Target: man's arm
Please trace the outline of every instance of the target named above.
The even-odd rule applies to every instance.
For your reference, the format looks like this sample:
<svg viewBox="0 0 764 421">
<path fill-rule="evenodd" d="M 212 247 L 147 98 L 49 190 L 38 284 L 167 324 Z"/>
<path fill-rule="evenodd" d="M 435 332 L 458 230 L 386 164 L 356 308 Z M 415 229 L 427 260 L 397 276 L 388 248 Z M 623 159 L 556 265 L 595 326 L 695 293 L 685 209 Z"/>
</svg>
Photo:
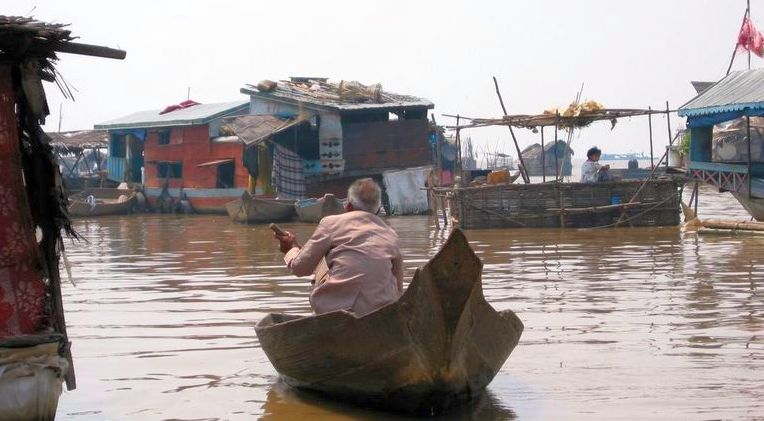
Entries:
<svg viewBox="0 0 764 421">
<path fill-rule="evenodd" d="M 296 276 L 307 276 L 312 274 L 320 261 L 329 251 L 331 244 L 331 232 L 322 224 L 320 223 L 311 237 L 302 248 L 297 246 L 288 251 L 284 257 L 284 261 Z"/>
</svg>

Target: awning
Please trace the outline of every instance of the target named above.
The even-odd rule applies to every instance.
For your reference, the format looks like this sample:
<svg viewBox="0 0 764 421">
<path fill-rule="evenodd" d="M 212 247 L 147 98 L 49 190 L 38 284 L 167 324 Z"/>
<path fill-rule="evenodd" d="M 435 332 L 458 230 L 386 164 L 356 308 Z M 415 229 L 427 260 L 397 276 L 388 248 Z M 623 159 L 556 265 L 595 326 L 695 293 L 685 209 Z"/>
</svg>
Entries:
<svg viewBox="0 0 764 421">
<path fill-rule="evenodd" d="M 203 167 L 214 166 L 232 162 L 235 160 L 233 159 L 222 159 L 220 160 L 216 160 L 207 162 L 200 164 L 197 165 L 197 167 Z"/>
<path fill-rule="evenodd" d="M 308 120 L 299 118 L 293 119 L 283 118 L 273 115 L 247 115 L 245 116 L 240 116 L 225 118 L 223 124 L 228 125 L 231 130 L 242 140 L 246 147 L 261 144 L 276 134 L 300 124 L 307 124 Z"/>
</svg>

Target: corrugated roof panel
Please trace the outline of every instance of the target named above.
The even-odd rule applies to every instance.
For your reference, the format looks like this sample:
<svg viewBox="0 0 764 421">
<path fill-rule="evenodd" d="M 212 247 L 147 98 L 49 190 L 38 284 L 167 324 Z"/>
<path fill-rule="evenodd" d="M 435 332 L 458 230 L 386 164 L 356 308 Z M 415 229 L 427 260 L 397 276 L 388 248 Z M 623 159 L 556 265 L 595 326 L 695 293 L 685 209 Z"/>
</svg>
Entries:
<svg viewBox="0 0 764 421">
<path fill-rule="evenodd" d="M 207 123 L 215 118 L 228 115 L 233 112 L 246 109 L 249 105 L 249 100 L 239 100 L 239 101 L 220 103 L 206 104 L 201 104 L 172 111 L 164 114 L 159 114 L 164 109 L 141 111 L 119 118 L 98 124 L 94 126 L 97 129 L 116 129 L 162 127 L 185 125 L 203 124 Z"/>
<path fill-rule="evenodd" d="M 681 107 L 678 112 L 679 116 L 693 116 L 713 114 L 725 112 L 738 111 L 748 108 L 753 109 L 764 109 L 764 69 L 755 69 L 748 71 L 739 71 L 733 72 L 711 86 Z"/>
</svg>

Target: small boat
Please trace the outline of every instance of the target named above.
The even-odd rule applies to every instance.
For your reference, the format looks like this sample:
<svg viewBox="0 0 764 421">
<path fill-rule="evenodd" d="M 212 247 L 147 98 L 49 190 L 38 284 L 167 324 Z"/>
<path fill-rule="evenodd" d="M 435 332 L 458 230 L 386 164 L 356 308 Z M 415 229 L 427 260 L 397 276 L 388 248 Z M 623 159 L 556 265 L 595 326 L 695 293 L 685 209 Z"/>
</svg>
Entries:
<svg viewBox="0 0 764 421">
<path fill-rule="evenodd" d="M 318 223 L 324 217 L 330 215 L 340 214 L 344 212 L 344 208 L 343 201 L 339 200 L 332 194 L 326 194 L 321 198 L 314 198 L 298 200 L 295 204 L 297 219 L 302 222 Z"/>
<path fill-rule="evenodd" d="M 226 203 L 226 211 L 233 221 L 243 223 L 255 223 L 285 221 L 291 219 L 295 216 L 295 200 L 291 199 L 280 199 L 260 198 L 252 196 L 249 192 L 245 191 L 240 198 Z"/>
<path fill-rule="evenodd" d="M 103 188 L 93 188 L 84 190 L 69 197 L 69 215 L 73 217 L 79 217 L 113 215 L 126 214 L 131 212 L 136 202 L 136 194 L 132 190 Z"/>
<path fill-rule="evenodd" d="M 359 404 L 412 413 L 431 415 L 442 412 L 477 398 L 498 372 L 517 344 L 524 326 L 511 310 L 497 312 L 484 298 L 481 279 L 482 263 L 470 247 L 462 231 L 456 228 L 440 251 L 423 267 L 417 271 L 403 296 L 397 301 L 359 318 L 347 311 L 338 311 L 312 316 L 301 316 L 286 314 L 270 314 L 257 323 L 255 330 L 263 350 L 285 383 L 291 386 Z"/>
</svg>

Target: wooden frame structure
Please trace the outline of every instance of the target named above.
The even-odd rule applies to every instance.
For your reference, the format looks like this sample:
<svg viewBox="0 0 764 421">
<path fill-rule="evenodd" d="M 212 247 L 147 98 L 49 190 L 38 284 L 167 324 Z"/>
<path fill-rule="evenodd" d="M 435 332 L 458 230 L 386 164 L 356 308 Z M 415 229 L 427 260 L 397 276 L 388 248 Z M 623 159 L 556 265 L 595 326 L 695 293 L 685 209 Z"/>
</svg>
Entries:
<svg viewBox="0 0 764 421">
<path fill-rule="evenodd" d="M 656 171 L 668 154 L 668 148 L 645 180 L 596 183 L 561 183 L 560 163 L 556 163 L 557 170 L 554 181 L 548 184 L 544 173 L 544 183 L 530 184 L 530 178 L 521 170 L 526 186 L 510 184 L 467 187 L 456 185 L 451 188 L 430 188 L 437 201 L 451 203 L 447 208 L 450 214 L 444 216 L 444 222 L 458 223 L 462 228 L 561 227 L 598 227 L 678 225 L 684 177 L 678 176 L 656 178 Z M 579 104 L 580 96 L 566 111 L 555 110 L 536 115 L 507 115 L 497 118 L 475 118 L 447 115 L 458 119 L 456 125 L 445 127 L 456 131 L 458 137 L 461 130 L 492 126 L 507 126 L 510 130 L 515 146 L 520 151 L 512 127 L 527 129 L 541 133 L 542 149 L 544 148 L 544 127 L 554 127 L 555 142 L 560 129 L 571 131 L 588 126 L 597 121 L 609 121 L 614 127 L 619 118 L 647 116 L 649 120 L 649 138 L 652 163 L 653 154 L 652 114 L 666 114 L 669 147 L 678 138 L 671 135 L 670 108 L 667 101 L 665 110 L 625 108 L 603 108 L 597 104 Z M 497 83 L 494 77 L 497 94 L 506 114 Z M 652 192 L 648 200 L 644 197 L 648 191 Z"/>
</svg>

